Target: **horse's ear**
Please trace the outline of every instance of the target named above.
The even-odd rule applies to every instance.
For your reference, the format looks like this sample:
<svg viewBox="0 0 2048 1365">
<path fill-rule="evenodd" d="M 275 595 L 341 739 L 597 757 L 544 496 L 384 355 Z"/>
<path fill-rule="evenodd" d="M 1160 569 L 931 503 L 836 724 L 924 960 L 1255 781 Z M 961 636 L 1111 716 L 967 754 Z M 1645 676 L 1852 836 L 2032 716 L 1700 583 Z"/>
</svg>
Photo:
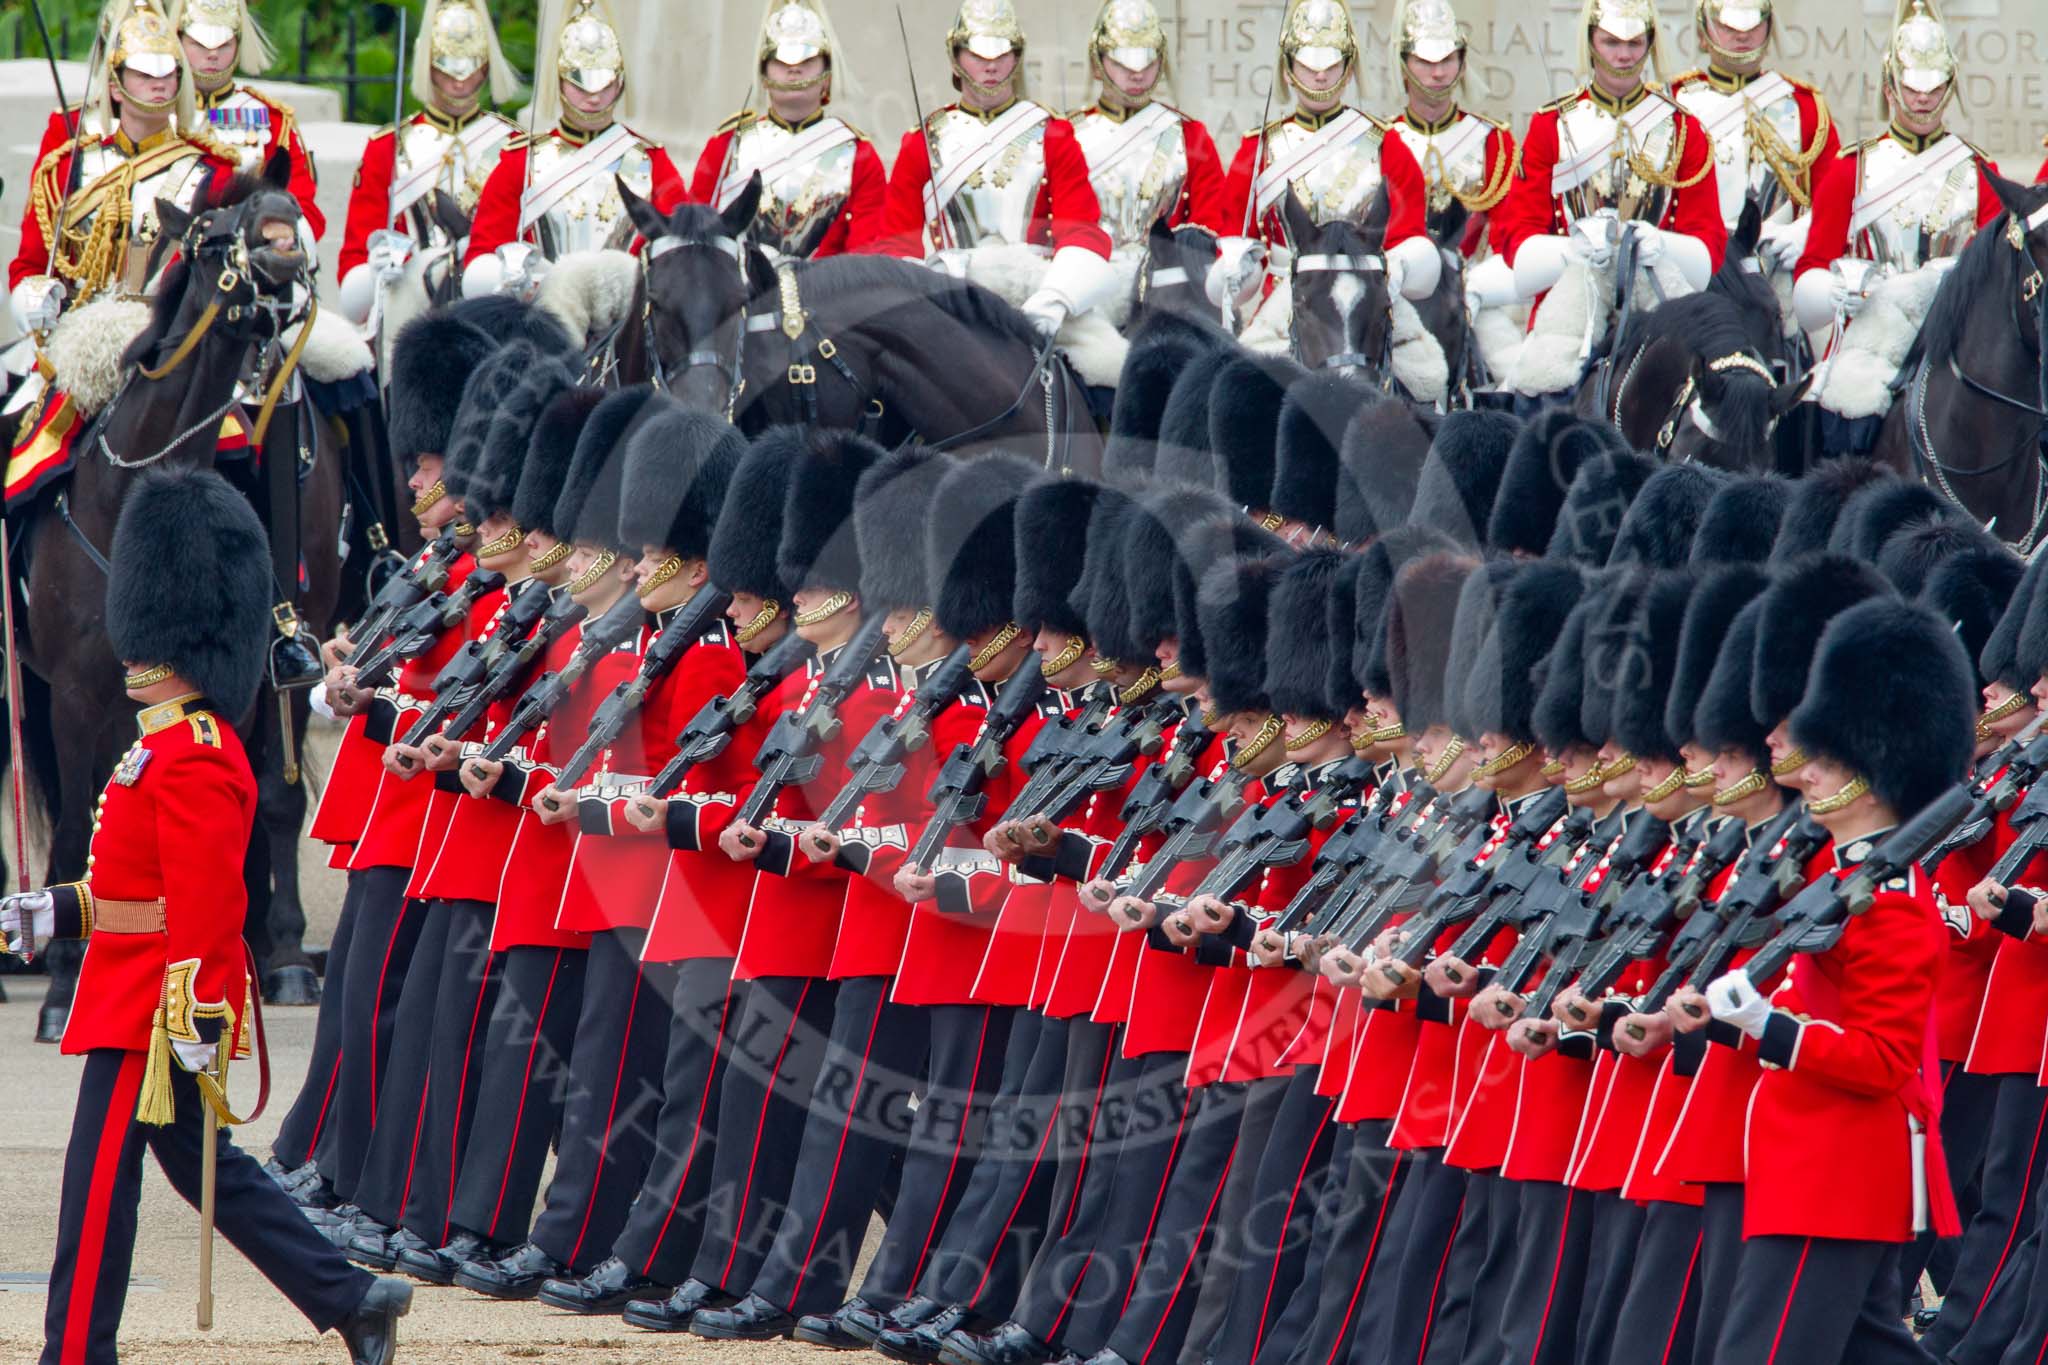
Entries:
<svg viewBox="0 0 2048 1365">
<path fill-rule="evenodd" d="M 623 204 L 630 220 L 642 238 L 650 242 L 667 234 L 668 227 L 667 219 L 649 201 L 640 196 L 624 178 L 615 175 L 615 181 Z"/>
<path fill-rule="evenodd" d="M 740 237 L 753 222 L 757 213 L 762 192 L 761 174 L 757 171 L 751 175 L 734 200 L 720 214 L 728 235 Z"/>
<path fill-rule="evenodd" d="M 1153 219 L 1148 229 L 1148 250 L 1153 263 L 1170 260 L 1175 253 L 1176 241 L 1174 231 L 1168 224 L 1166 217 L 1162 215 Z"/>
<path fill-rule="evenodd" d="M 1986 169 L 1984 173 L 2003 207 L 2024 221 L 2039 205 L 2035 188 L 2008 179 L 1995 171 Z"/>
<path fill-rule="evenodd" d="M 1299 249 L 1317 240 L 1320 234 L 1320 229 L 1309 210 L 1289 188 L 1281 192 L 1280 197 L 1282 218 L 1285 225 L 1288 239 Z"/>
<path fill-rule="evenodd" d="M 1808 369 L 1805 373 L 1774 388 L 1770 400 L 1770 412 L 1774 421 L 1783 417 L 1802 401 L 1817 376 L 1817 370 Z"/>
<path fill-rule="evenodd" d="M 266 160 L 261 177 L 267 187 L 282 191 L 289 189 L 291 177 L 291 163 L 289 153 L 281 144 Z"/>
<path fill-rule="evenodd" d="M 1756 195 L 1753 193 L 1746 197 L 1734 232 L 1729 241 L 1727 255 L 1736 258 L 1746 258 L 1754 255 L 1761 235 L 1762 217 L 1761 207 Z"/>
<path fill-rule="evenodd" d="M 172 201 L 159 197 L 156 201 L 156 213 L 161 236 L 181 241 L 188 233 L 193 220 L 192 215 Z"/>
<path fill-rule="evenodd" d="M 1460 245 L 1471 215 L 1470 210 L 1460 201 L 1453 198 L 1448 205 L 1433 216 L 1432 238 L 1441 247 L 1447 249 L 1457 249 Z"/>
<path fill-rule="evenodd" d="M 1366 238 L 1370 249 L 1377 251 L 1383 246 L 1390 215 L 1390 206 L 1387 188 L 1384 182 L 1376 189 L 1359 226 L 1360 233 Z"/>
</svg>

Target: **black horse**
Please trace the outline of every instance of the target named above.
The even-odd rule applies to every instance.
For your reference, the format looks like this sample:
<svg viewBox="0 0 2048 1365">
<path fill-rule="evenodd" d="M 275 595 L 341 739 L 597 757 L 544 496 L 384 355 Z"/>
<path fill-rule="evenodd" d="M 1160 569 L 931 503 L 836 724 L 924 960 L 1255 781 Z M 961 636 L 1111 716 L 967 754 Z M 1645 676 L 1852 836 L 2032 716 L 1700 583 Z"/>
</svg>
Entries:
<svg viewBox="0 0 2048 1365">
<path fill-rule="evenodd" d="M 289 165 L 278 155 L 260 178 L 236 177 L 194 215 L 160 201 L 158 222 L 183 253 L 161 285 L 149 324 L 124 355 L 127 381 L 77 437 L 75 467 L 57 493 L 44 495 L 23 519 L 28 569 L 21 661 L 43 686 L 25 686 L 24 729 L 46 729 L 52 737 L 54 767 L 37 775 L 54 811 L 47 880 L 75 880 L 85 872 L 94 800 L 131 734 L 132 714 L 104 628 L 105 556 L 122 503 L 142 468 L 155 464 L 212 465 L 222 424 L 244 379 L 253 393 L 270 393 L 285 354 L 278 336 L 292 321 L 293 285 L 307 283 L 309 263 L 298 245 L 299 209 L 284 188 Z M 266 686 L 251 716 L 237 719 L 259 781 L 258 822 L 245 872 L 252 888 L 248 926 L 267 996 L 303 1003 L 318 996 L 302 940 L 304 921 L 297 894 L 296 851 L 305 805 L 304 787 L 288 771 L 279 715 L 287 716 L 295 746 L 306 722 L 303 693 L 284 707 Z M 299 600 L 311 625 L 323 634 L 338 595 L 338 534 L 343 499 L 341 457 L 332 429 L 304 400 L 276 406 L 259 449 L 262 462 L 280 461 L 300 474 L 298 514 L 309 587 Z M 68 1012 L 80 952 L 76 945 L 59 945 L 50 958 L 52 980 L 39 1023 L 39 1037 L 54 1038 Z"/>
<path fill-rule="evenodd" d="M 1293 194 L 1282 196 L 1282 212 L 1295 253 L 1291 265 L 1291 312 L 1287 325 L 1292 356 L 1305 367 L 1353 373 L 1391 393 L 1400 389 L 1393 375 L 1393 321 L 1383 245 L 1390 210 L 1384 187 L 1375 194 L 1359 222 L 1341 219 L 1319 224 Z"/>
<path fill-rule="evenodd" d="M 1217 235 L 1195 223 L 1173 228 L 1163 218 L 1154 220 L 1148 231 L 1146 255 L 1133 284 L 1122 332 L 1127 336 L 1135 334 L 1148 316 L 1164 313 L 1215 323 L 1219 321 L 1219 308 L 1208 299 L 1207 280 L 1217 258 Z"/>
<path fill-rule="evenodd" d="M 1905 386 L 1884 418 L 1873 454 L 1900 472 L 1925 480 L 2027 554 L 2038 544 L 2048 519 L 2048 477 L 2044 477 L 2044 426 L 2048 418 L 2048 286 L 2048 186 L 2027 186 L 1992 175 L 1990 180 L 2006 212 L 1978 231 L 1942 282 L 1900 374 Z"/>
<path fill-rule="evenodd" d="M 1085 391 L 1019 312 L 985 290 L 908 261 L 861 254 L 775 264 L 748 238 L 760 191 L 756 180 L 723 212 L 687 202 L 666 217 L 622 182 L 619 192 L 645 244 L 635 296 L 610 344 L 610 375 L 620 382 L 651 380 L 700 410 L 723 413 L 748 433 L 776 423 L 794 422 L 860 430 L 891 446 L 913 438 L 960 453 L 997 447 L 1040 458 L 1047 467 L 1091 475 L 1100 471 L 1101 437 L 1088 413 Z"/>
</svg>

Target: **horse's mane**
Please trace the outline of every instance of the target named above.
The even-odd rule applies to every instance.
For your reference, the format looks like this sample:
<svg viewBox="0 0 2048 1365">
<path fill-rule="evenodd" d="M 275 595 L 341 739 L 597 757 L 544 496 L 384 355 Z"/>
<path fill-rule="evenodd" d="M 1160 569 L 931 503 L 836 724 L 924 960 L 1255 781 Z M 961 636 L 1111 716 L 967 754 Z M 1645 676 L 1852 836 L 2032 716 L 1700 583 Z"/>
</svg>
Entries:
<svg viewBox="0 0 2048 1365">
<path fill-rule="evenodd" d="M 218 177 L 209 185 L 205 207 L 210 210 L 233 207 L 272 187 L 266 181 L 260 171 L 242 170 L 225 177 Z"/>
<path fill-rule="evenodd" d="M 1938 288 L 1913 349 L 1933 364 L 1943 364 L 1953 357 L 1970 314 L 1988 299 L 1994 307 L 2018 288 L 2018 273 L 2024 253 L 2006 246 L 2002 215 L 1975 233 Z M 2028 186 L 2025 192 L 2048 202 L 2048 190 Z"/>
<path fill-rule="evenodd" d="M 148 323 L 129 344 L 122 356 L 121 364 L 124 369 L 141 363 L 153 355 L 157 346 L 168 334 L 178 315 L 191 273 L 187 262 L 182 256 L 164 270 L 157 292 L 151 301 L 151 311 Z"/>
<path fill-rule="evenodd" d="M 1773 385 L 1745 367 L 1714 372 L 1703 365 L 1729 355 L 1753 353 L 1755 348 L 1739 301 L 1725 294 L 1711 291 L 1679 297 L 1632 319 L 1614 354 L 1629 357 L 1660 341 L 1675 341 L 1701 361 L 1700 384 L 1722 443 L 1746 457 L 1762 449 L 1770 431 Z"/>
<path fill-rule="evenodd" d="M 858 299 L 867 294 L 870 308 L 894 306 L 906 295 L 915 295 L 974 331 L 994 333 L 1014 340 L 1035 352 L 1043 341 L 1022 313 L 991 291 L 915 263 L 888 256 L 848 254 L 804 263 L 798 270 L 805 299 L 822 304 L 844 298 Z"/>
</svg>

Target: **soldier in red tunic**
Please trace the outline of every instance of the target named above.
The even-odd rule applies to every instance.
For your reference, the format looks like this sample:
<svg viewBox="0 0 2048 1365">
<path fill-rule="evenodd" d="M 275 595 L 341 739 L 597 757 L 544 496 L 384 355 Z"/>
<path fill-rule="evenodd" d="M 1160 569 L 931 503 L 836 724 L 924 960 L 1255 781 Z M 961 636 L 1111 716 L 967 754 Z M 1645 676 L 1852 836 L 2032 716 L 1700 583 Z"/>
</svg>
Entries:
<svg viewBox="0 0 2048 1365">
<path fill-rule="evenodd" d="M 256 781 L 231 722 L 253 706 L 268 643 L 269 559 L 264 530 L 246 500 L 212 472 L 182 470 L 147 473 L 128 497 L 111 549 L 106 624 L 141 728 L 97 804 L 87 879 L 0 900 L 0 934 L 24 956 L 53 937 L 88 940 L 64 1052 L 85 1058 L 78 1106 L 67 1152 L 45 1326 L 43 1365 L 112 1360 L 136 1237 L 143 1150 L 149 1148 L 178 1193 L 199 1204 L 204 1143 L 217 1143 L 217 1218 L 223 1231 L 321 1332 L 338 1330 L 357 1365 L 394 1358 L 396 1319 L 410 1309 L 410 1287 L 356 1270 L 312 1229 L 254 1159 L 217 1130 L 217 1121 L 235 1123 L 225 1093 L 230 1058 L 264 1046 L 241 929 L 244 916 L 243 858 L 255 815 Z"/>
<path fill-rule="evenodd" d="M 315 242 L 324 234 L 325 218 L 316 201 L 317 172 L 290 106 L 235 79 L 237 71 L 258 77 L 273 64 L 274 53 L 246 0 L 183 0 L 174 13 L 174 21 L 197 92 L 200 122 L 215 138 L 231 147 L 242 170 L 260 170 L 281 150 L 291 162 L 289 190 L 304 215 L 305 230 Z"/>
</svg>

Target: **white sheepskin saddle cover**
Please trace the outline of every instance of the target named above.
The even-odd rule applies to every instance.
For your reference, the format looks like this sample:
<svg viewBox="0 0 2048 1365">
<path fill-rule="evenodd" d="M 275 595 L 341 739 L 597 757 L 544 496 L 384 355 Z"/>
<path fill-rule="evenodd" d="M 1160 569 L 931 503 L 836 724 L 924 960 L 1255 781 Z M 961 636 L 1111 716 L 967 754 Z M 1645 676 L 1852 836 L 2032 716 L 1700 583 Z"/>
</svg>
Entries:
<svg viewBox="0 0 2048 1365">
<path fill-rule="evenodd" d="M 1890 388 L 1926 317 L 1945 272 L 1924 268 L 1886 279 L 1871 293 L 1860 313 L 1844 331 L 1828 370 L 1818 401 L 1826 409 L 1848 420 L 1883 415 L 1891 403 Z"/>
<path fill-rule="evenodd" d="M 624 250 L 603 249 L 569 253 L 554 262 L 539 288 L 535 301 L 562 321 L 572 335 L 587 344 L 616 327 L 625 317 L 637 287 L 638 259 Z"/>
<path fill-rule="evenodd" d="M 1436 404 L 1447 399 L 1449 387 L 1448 363 L 1437 337 L 1425 327 L 1411 302 L 1396 294 L 1391 301 L 1393 328 L 1392 368 L 1395 376 L 1415 401 Z M 1290 351 L 1289 331 L 1292 313 L 1291 280 L 1277 279 L 1273 289 L 1245 326 L 1239 339 L 1248 349 L 1261 354 L 1284 355 Z"/>
<path fill-rule="evenodd" d="M 1596 340 L 1612 323 L 1612 267 L 1595 272 L 1581 262 L 1572 261 L 1536 307 L 1530 329 L 1511 351 L 1496 336 L 1490 344 L 1483 337 L 1482 354 L 1504 388 L 1525 396 L 1536 397 L 1568 390 L 1578 383 L 1582 366 L 1582 350 L 1589 332 Z M 1666 300 L 1696 292 L 1673 263 L 1660 261 L 1650 269 Z M 1636 280 L 1634 306 L 1645 311 L 1660 302 L 1648 279 Z"/>
</svg>

